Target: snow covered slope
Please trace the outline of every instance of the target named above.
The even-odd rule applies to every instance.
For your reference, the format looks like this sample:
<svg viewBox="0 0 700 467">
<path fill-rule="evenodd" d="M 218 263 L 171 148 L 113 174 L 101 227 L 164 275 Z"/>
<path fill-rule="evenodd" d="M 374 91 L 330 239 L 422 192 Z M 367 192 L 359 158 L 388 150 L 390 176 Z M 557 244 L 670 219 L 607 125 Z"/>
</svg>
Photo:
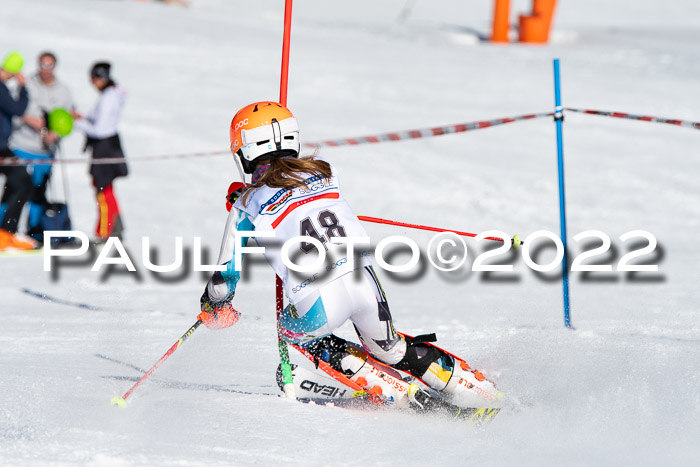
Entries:
<svg viewBox="0 0 700 467">
<path fill-rule="evenodd" d="M 200 329 L 134 395 L 126 411 L 109 407 L 110 397 L 122 394 L 195 321 L 205 277 L 199 273 L 152 274 L 141 265 L 141 237 L 149 236 L 159 252 L 158 263 L 171 262 L 176 235 L 191 249 L 195 235 L 215 258 L 225 219 L 224 194 L 237 173 L 229 155 L 131 164 L 132 176 L 116 183 L 126 226 L 126 246 L 140 273 L 90 272 L 91 262 L 66 262 L 53 274 L 42 271 L 42 257 L 0 258 L 0 465 L 387 465 L 426 465 L 697 464 L 700 460 L 699 331 L 697 230 L 700 225 L 700 131 L 668 126 L 567 113 L 564 129 L 570 242 L 573 254 L 583 250 L 570 238 L 592 228 L 609 234 L 616 249 L 612 264 L 631 248 L 617 237 L 636 228 L 652 232 L 658 238 L 658 274 L 571 274 L 573 332 L 562 327 L 561 284 L 554 274 L 538 277 L 514 254 L 515 274 L 509 281 L 464 270 L 446 275 L 427 266 L 421 274 L 381 274 L 397 327 L 408 333 L 437 332 L 440 344 L 471 362 L 520 403 L 483 431 L 444 421 L 396 413 L 364 412 L 291 403 L 278 397 L 273 375 L 277 364 L 272 271 L 256 262 L 240 287 L 235 301 L 245 318 L 223 332 Z M 488 33 L 491 3 L 482 1 L 416 2 L 406 22 L 397 21 L 406 1 L 307 2 L 294 5 L 289 100 L 306 141 L 433 126 L 550 110 L 553 104 L 551 59 L 561 57 L 564 105 L 700 120 L 700 3 L 693 1 L 562 1 L 556 14 L 552 45 L 494 45 L 477 41 L 477 33 Z M 57 75 L 71 87 L 81 110 L 88 110 L 97 98 L 86 77 L 90 65 L 98 59 L 111 59 L 116 80 L 130 92 L 120 131 L 129 157 L 227 149 L 232 114 L 246 103 L 278 98 L 283 2 L 195 1 L 186 9 L 132 1 L 100 0 L 3 0 L 0 18 L 0 54 L 16 49 L 24 53 L 31 71 L 35 55 L 48 47 L 59 55 Z M 346 196 L 359 214 L 478 232 L 492 228 L 523 236 L 540 229 L 559 232 L 554 123 L 542 118 L 460 135 L 378 145 L 325 149 L 321 153 L 340 170 Z M 85 165 L 67 165 L 74 227 L 91 233 L 96 214 Z M 406 234 L 424 246 L 431 235 L 405 229 L 367 224 L 373 239 Z M 65 156 L 78 158 L 82 142 L 76 134 L 65 141 Z M 470 240 L 470 265 L 481 246 Z M 517 1 L 513 10 L 524 12 L 530 2 Z M 57 301 L 38 298 L 22 289 L 43 293 Z"/>
</svg>

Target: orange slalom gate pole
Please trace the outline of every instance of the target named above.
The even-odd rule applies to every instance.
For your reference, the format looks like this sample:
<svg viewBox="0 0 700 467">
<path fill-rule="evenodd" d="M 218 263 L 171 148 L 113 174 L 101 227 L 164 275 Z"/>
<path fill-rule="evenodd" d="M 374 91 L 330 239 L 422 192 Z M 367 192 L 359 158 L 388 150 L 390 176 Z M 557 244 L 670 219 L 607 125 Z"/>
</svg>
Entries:
<svg viewBox="0 0 700 467">
<path fill-rule="evenodd" d="M 491 42 L 502 42 L 504 43 L 509 42 L 508 37 L 510 10 L 510 0 L 494 0 L 494 11 L 492 31 Z"/>
<path fill-rule="evenodd" d="M 292 0 L 285 0 L 284 28 L 280 86 L 280 104 L 287 107 L 287 97 L 291 27 L 292 9 Z M 292 373 L 286 342 L 282 339 L 278 332 L 278 348 L 280 356 L 282 375 L 283 389 L 287 398 L 296 399 Z M 280 277 L 276 276 L 275 288 L 277 323 L 283 310 L 284 306 L 283 284 Z"/>
<path fill-rule="evenodd" d="M 519 18 L 520 31 L 519 40 L 526 43 L 544 43 L 548 42 L 554 10 L 556 5 L 556 0 L 533 0 L 533 9 L 531 15 L 521 15 Z"/>
<path fill-rule="evenodd" d="M 280 88 L 280 104 L 286 107 L 287 103 L 288 75 L 289 67 L 290 36 L 291 32 L 292 4 L 292 0 L 285 0 L 284 30 L 281 71 Z"/>
</svg>

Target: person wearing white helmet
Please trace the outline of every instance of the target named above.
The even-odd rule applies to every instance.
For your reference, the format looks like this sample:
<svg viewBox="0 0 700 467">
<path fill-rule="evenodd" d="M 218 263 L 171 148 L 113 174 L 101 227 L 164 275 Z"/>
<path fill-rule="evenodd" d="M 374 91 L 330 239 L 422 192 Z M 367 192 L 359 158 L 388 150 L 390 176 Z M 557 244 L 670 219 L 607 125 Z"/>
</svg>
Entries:
<svg viewBox="0 0 700 467">
<path fill-rule="evenodd" d="M 409 373 L 433 388 L 452 396 L 467 397 L 461 401 L 479 406 L 496 403 L 503 395 L 480 372 L 470 369 L 463 361 L 429 343 L 434 340 L 434 335 L 410 338 L 395 331 L 386 295 L 368 256 L 355 257 L 345 240 L 363 238 L 369 241 L 367 234 L 342 194 L 337 173 L 327 161 L 312 157 L 299 158 L 300 144 L 297 120 L 287 108 L 275 102 L 258 102 L 245 107 L 235 114 L 230 127 L 231 152 L 246 173 L 251 175 L 251 186 L 242 186 L 232 193 L 229 200 L 230 210 L 218 261 L 226 269 L 212 275 L 200 300 L 202 312 L 199 316 L 207 327 L 218 329 L 233 324 L 241 314 L 231 305 L 240 277 L 236 264 L 237 250 L 244 248 L 247 240 L 241 233 L 252 236 L 275 272 L 282 280 L 289 304 L 279 316 L 278 331 L 283 340 L 303 347 L 317 359 L 322 360 L 385 403 L 421 408 L 430 401 L 430 396 L 416 385 L 402 379 L 396 369 Z M 362 346 L 338 337 L 332 333 L 349 319 L 353 323 Z M 304 272 L 293 271 L 283 262 L 281 246 L 294 237 L 297 241 L 285 252 Z M 317 261 L 322 250 L 326 261 Z"/>
</svg>

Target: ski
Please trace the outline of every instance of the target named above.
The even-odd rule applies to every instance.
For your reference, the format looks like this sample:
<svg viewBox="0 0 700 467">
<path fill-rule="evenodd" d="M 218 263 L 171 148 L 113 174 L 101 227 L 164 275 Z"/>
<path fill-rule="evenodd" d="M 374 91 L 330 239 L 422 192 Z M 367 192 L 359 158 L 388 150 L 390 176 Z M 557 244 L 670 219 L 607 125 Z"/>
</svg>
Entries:
<svg viewBox="0 0 700 467">
<path fill-rule="evenodd" d="M 359 385 L 331 367 L 327 362 L 315 359 L 308 351 L 294 344 L 288 344 L 323 372 L 313 371 L 300 365 L 292 365 L 293 380 L 298 400 L 304 402 L 348 408 L 377 409 L 384 407 L 391 407 L 391 404 L 384 405 L 371 398 Z M 442 394 L 425 386 L 424 391 L 425 396 L 419 401 L 423 407 L 413 406 L 410 410 L 414 413 L 423 415 L 443 417 L 467 422 L 472 425 L 480 427 L 490 423 L 499 412 L 501 408 L 471 407 L 462 407 L 446 400 Z M 281 374 L 278 367 L 277 377 L 278 387 L 281 383 Z"/>
<path fill-rule="evenodd" d="M 296 394 L 298 395 L 298 399 L 307 399 L 312 400 L 319 399 L 332 401 L 336 401 L 342 399 L 349 399 L 358 398 L 361 388 L 357 389 L 350 387 L 331 377 L 320 374 L 298 365 L 291 365 Z M 277 377 L 278 387 L 281 383 L 281 373 L 278 366 Z"/>
<path fill-rule="evenodd" d="M 431 414 L 448 417 L 453 419 L 466 421 L 478 426 L 483 426 L 491 422 L 496 415 L 500 412 L 501 408 L 475 408 L 469 407 L 465 408 L 449 402 L 440 397 L 435 394 L 431 394 L 431 397 L 427 398 L 422 409 L 417 410 L 418 413 Z"/>
</svg>

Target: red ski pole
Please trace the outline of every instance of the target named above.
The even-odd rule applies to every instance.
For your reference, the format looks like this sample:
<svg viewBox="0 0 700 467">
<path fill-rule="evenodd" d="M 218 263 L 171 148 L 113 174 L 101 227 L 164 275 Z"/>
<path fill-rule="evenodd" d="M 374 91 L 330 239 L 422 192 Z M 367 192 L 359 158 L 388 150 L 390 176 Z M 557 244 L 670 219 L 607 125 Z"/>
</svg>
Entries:
<svg viewBox="0 0 700 467">
<path fill-rule="evenodd" d="M 476 237 L 477 234 L 455 230 L 436 227 L 413 224 L 367 216 L 357 216 L 359 220 L 368 222 L 384 224 L 410 228 L 415 229 L 439 232 L 450 232 L 461 236 Z M 515 235 L 511 240 L 511 245 L 515 248 L 523 244 L 518 235 Z M 486 239 L 500 242 L 504 242 L 504 239 L 496 237 L 485 237 Z"/>
<path fill-rule="evenodd" d="M 111 404 L 114 406 L 118 406 L 122 408 L 126 407 L 126 400 L 137 387 L 156 370 L 156 368 L 166 360 L 171 354 L 175 352 L 184 341 L 202 324 L 203 320 L 198 319 L 188 330 L 185 334 L 182 335 L 178 341 L 174 343 L 168 351 L 152 366 L 149 371 L 137 381 L 121 398 L 116 396 L 111 399 Z"/>
</svg>

